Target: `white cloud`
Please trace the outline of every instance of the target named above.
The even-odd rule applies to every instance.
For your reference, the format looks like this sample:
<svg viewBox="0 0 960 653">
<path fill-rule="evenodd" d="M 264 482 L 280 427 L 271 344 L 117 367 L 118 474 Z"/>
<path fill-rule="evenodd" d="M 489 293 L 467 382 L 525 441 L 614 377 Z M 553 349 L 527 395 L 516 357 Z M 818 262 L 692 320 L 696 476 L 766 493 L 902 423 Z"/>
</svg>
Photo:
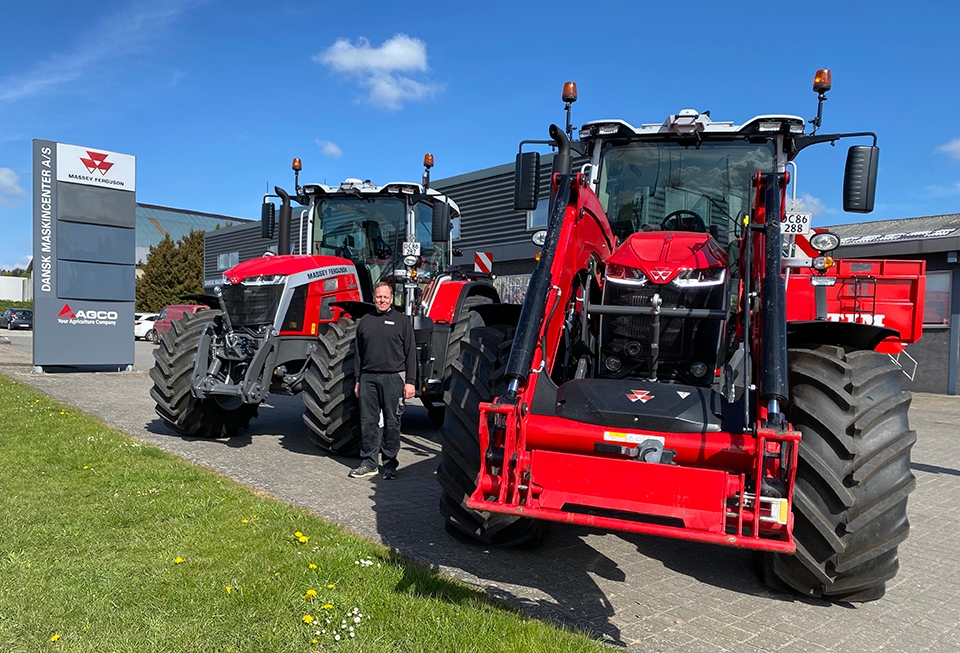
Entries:
<svg viewBox="0 0 960 653">
<path fill-rule="evenodd" d="M 317 139 L 316 144 L 320 147 L 323 154 L 328 156 L 337 157 L 342 156 L 342 150 L 338 145 L 328 140 Z"/>
<path fill-rule="evenodd" d="M 55 86 L 76 80 L 92 69 L 105 68 L 104 64 L 143 50 L 148 43 L 162 35 L 165 28 L 183 13 L 194 0 L 171 0 L 162 3 L 136 2 L 129 10 L 105 18 L 70 49 L 53 54 L 30 69 L 18 74 L 10 75 L 0 79 L 0 103 L 11 103 L 40 93 Z"/>
<path fill-rule="evenodd" d="M 20 187 L 18 175 L 11 168 L 0 168 L 0 206 L 12 206 L 12 203 L 4 196 L 20 196 L 24 195 L 24 190 Z"/>
<path fill-rule="evenodd" d="M 827 208 L 822 200 L 807 193 L 801 193 L 799 197 L 803 204 L 805 212 L 810 212 L 814 218 L 827 212 Z"/>
<path fill-rule="evenodd" d="M 423 41 L 404 34 L 397 34 L 378 47 L 372 47 L 368 39 L 360 37 L 355 45 L 347 39 L 339 39 L 331 46 L 313 58 L 316 62 L 328 66 L 332 71 L 353 76 L 361 86 L 369 90 L 367 101 L 374 106 L 395 110 L 401 108 L 404 102 L 422 100 L 438 92 L 440 87 L 428 79 L 415 80 L 408 73 L 425 73 L 428 69 L 426 45 Z"/>
<path fill-rule="evenodd" d="M 960 159 L 960 138 L 956 138 L 947 143 L 936 148 L 935 152 L 943 152 L 956 159 Z"/>
<path fill-rule="evenodd" d="M 960 181 L 947 184 L 939 185 L 930 185 L 926 186 L 926 193 L 935 197 L 947 197 L 960 194 Z"/>
</svg>

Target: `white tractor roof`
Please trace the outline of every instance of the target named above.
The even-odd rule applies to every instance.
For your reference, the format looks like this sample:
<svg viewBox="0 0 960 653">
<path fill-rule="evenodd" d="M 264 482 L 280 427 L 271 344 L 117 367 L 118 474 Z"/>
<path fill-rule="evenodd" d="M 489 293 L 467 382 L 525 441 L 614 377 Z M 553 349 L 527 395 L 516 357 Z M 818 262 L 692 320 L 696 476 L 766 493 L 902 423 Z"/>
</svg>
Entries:
<svg viewBox="0 0 960 653">
<path fill-rule="evenodd" d="M 802 128 L 805 122 L 802 117 L 784 114 L 773 114 L 756 116 L 740 126 L 732 122 L 712 121 L 708 113 L 701 113 L 691 109 L 685 109 L 674 115 L 669 116 L 664 122 L 655 124 L 643 124 L 638 128 L 620 119 L 588 121 L 581 128 L 581 139 L 593 137 L 592 128 L 607 125 L 619 125 L 618 134 L 652 135 L 659 134 L 691 134 L 696 133 L 735 134 L 746 131 L 753 131 L 759 123 L 770 123 L 775 122 L 786 123 L 794 127 L 798 126 Z M 799 133 L 792 129 L 792 133 Z"/>
<path fill-rule="evenodd" d="M 460 216 L 459 208 L 455 201 L 443 194 L 431 188 L 427 189 L 425 193 L 422 184 L 410 182 L 389 182 L 381 186 L 372 183 L 368 180 L 362 180 L 355 178 L 348 178 L 338 186 L 329 186 L 322 184 L 305 184 L 302 189 L 307 195 L 340 196 L 346 196 L 358 193 L 362 195 L 375 195 L 426 194 L 429 198 L 446 203 L 451 207 L 451 217 Z"/>
</svg>

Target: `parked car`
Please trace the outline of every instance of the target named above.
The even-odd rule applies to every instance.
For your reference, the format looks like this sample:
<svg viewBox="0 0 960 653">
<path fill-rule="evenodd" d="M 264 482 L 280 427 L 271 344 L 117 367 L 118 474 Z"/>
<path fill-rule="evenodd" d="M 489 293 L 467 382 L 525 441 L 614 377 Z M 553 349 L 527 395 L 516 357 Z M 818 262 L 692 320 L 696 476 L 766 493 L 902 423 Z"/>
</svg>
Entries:
<svg viewBox="0 0 960 653">
<path fill-rule="evenodd" d="M 172 322 L 180 319 L 187 313 L 194 313 L 209 308 L 204 305 L 171 305 L 164 308 L 154 323 L 152 340 L 155 344 L 159 344 L 164 335 L 172 328 Z"/>
<path fill-rule="evenodd" d="M 9 330 L 24 329 L 33 329 L 33 311 L 29 309 L 17 308 L 7 308 L 0 316 L 0 328 L 5 328 Z"/>
<path fill-rule="evenodd" d="M 144 312 L 146 313 L 135 313 L 135 318 L 134 335 L 135 339 L 153 340 L 154 332 L 154 324 L 161 314 L 157 313 Z"/>
</svg>

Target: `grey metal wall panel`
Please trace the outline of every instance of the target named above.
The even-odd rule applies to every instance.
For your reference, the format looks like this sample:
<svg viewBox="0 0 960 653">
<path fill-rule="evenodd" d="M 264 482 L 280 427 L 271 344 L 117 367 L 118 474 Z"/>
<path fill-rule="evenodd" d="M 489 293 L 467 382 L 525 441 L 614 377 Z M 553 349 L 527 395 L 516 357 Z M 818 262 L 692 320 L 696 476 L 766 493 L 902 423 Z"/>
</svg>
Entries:
<svg viewBox="0 0 960 653">
<path fill-rule="evenodd" d="M 62 221 L 58 224 L 57 237 L 57 256 L 59 260 L 66 260 L 135 265 L 135 251 L 136 233 L 133 229 Z"/>
<path fill-rule="evenodd" d="M 221 277 L 223 272 L 217 268 L 217 255 L 238 252 L 240 262 L 262 257 L 267 250 L 272 247 L 276 249 L 278 242 L 277 235 L 278 229 L 275 229 L 275 237 L 271 239 L 260 239 L 261 229 L 259 222 L 212 230 L 205 232 L 204 269 L 204 279 L 209 280 Z M 295 208 L 291 228 L 291 234 L 293 242 L 292 253 L 300 254 L 297 244 L 300 234 L 300 210 Z M 306 228 L 306 220 L 303 227 Z"/>
<path fill-rule="evenodd" d="M 58 298 L 62 299 L 127 301 L 135 295 L 135 265 L 122 265 L 68 261 L 60 260 L 58 264 Z"/>
<path fill-rule="evenodd" d="M 132 193 L 77 184 L 58 182 L 57 188 L 59 212 L 58 219 L 68 221 L 122 227 L 134 229 L 136 225 L 136 195 Z"/>
</svg>

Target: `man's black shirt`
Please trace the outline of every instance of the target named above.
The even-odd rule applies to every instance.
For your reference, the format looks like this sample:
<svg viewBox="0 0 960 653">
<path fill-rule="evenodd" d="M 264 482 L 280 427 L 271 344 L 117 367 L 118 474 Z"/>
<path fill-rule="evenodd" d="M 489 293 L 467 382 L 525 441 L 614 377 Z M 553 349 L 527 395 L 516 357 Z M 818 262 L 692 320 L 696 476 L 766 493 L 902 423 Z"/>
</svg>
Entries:
<svg viewBox="0 0 960 653">
<path fill-rule="evenodd" d="M 357 331 L 357 354 L 360 364 L 360 373 L 380 373 L 405 372 L 405 383 L 416 385 L 416 351 L 415 336 L 411 319 L 391 307 L 386 313 L 372 312 L 365 315 L 359 320 Z"/>
</svg>

